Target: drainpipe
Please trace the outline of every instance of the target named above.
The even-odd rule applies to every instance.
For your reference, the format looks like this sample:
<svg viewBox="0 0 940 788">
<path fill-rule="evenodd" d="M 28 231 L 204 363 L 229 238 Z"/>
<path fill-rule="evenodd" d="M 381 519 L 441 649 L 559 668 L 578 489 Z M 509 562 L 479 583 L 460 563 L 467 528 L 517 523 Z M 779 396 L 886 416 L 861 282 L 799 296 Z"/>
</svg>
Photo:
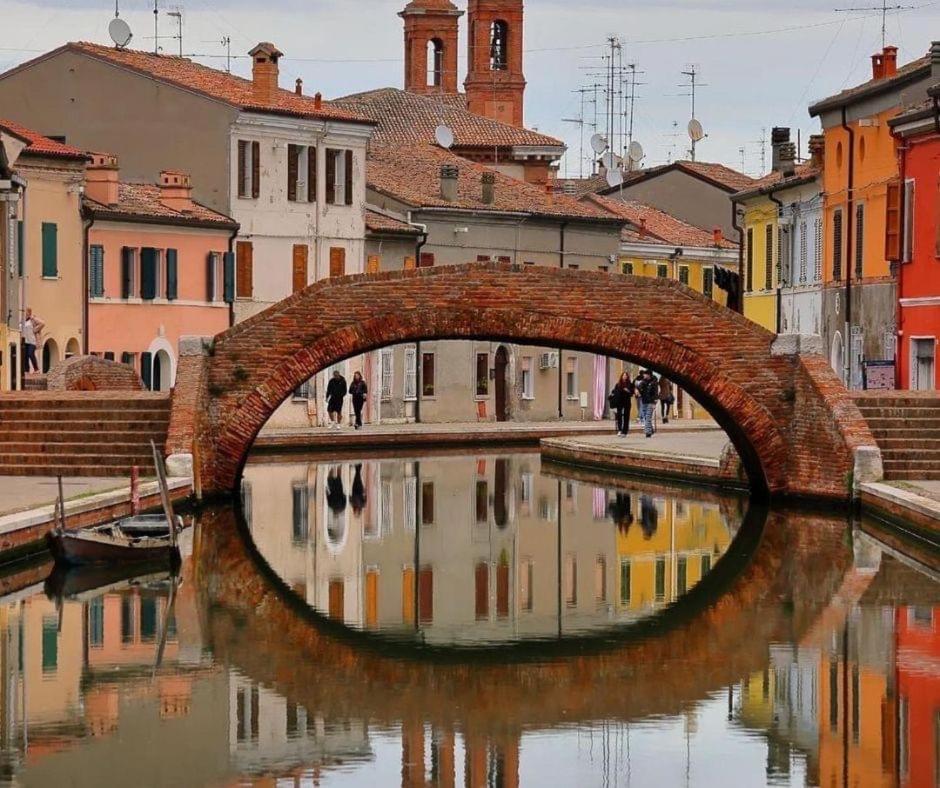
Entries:
<svg viewBox="0 0 940 788">
<path fill-rule="evenodd" d="M 236 226 L 231 232 L 228 243 L 228 252 L 233 262 L 233 268 L 235 265 L 235 241 L 240 231 L 240 226 Z M 234 306 L 234 292 L 232 302 L 228 304 L 229 320 L 229 326 L 230 328 L 235 325 Z M 224 263 L 223 265 L 223 299 L 224 297 Z"/>
<path fill-rule="evenodd" d="M 846 216 L 843 225 L 846 238 L 845 248 L 844 271 L 846 281 L 845 290 L 845 336 L 843 346 L 844 357 L 843 362 L 843 371 L 846 388 L 851 388 L 852 343 L 851 338 L 852 319 L 851 282 L 854 265 L 853 256 L 853 217 L 854 185 L 854 151 L 855 137 L 854 130 L 848 125 L 846 109 L 843 105 L 841 126 L 848 133 L 848 161 L 846 207 Z"/>
<path fill-rule="evenodd" d="M 559 419 L 564 419 L 563 380 L 563 374 L 562 353 L 563 349 L 559 347 L 558 350 L 558 413 Z M 560 226 L 560 241 L 559 264 L 560 269 L 564 269 L 566 257 L 566 229 L 569 222 L 563 221 Z"/>
<path fill-rule="evenodd" d="M 738 204 L 732 200 L 731 204 L 732 212 L 732 226 L 738 234 L 738 284 L 739 290 L 735 306 L 737 312 L 743 315 L 744 311 L 744 306 L 743 302 L 744 294 L 744 242 L 745 236 L 742 228 L 739 223 L 738 208 Z"/>
<path fill-rule="evenodd" d="M 83 206 L 81 210 L 82 219 L 88 221 L 83 223 L 83 248 L 82 263 L 83 300 L 82 329 L 83 337 L 82 343 L 84 355 L 88 355 L 90 346 L 89 327 L 89 298 L 90 300 L 88 273 L 89 254 L 90 250 L 89 239 L 90 230 L 95 222 L 94 214 Z"/>
<path fill-rule="evenodd" d="M 779 336 L 781 332 L 782 318 L 782 291 L 780 277 L 779 274 L 777 278 L 776 297 L 776 332 Z M 783 207 L 783 202 L 778 198 L 769 192 L 767 195 L 769 200 L 777 206 L 778 220 L 778 238 L 782 237 L 779 221 L 782 217 Z M 783 272 L 783 262 L 780 256 L 782 252 L 778 241 L 778 253 L 777 257 L 778 269 L 782 275 Z M 766 263 L 766 252 L 765 254 L 765 265 Z"/>
<path fill-rule="evenodd" d="M 421 342 L 416 340 L 415 363 L 415 423 L 420 425 L 421 421 Z M 428 228 L 426 224 L 420 224 L 411 222 L 409 214 L 409 224 L 421 230 L 421 233 L 416 241 L 415 248 L 415 268 L 420 267 L 420 256 L 422 248 L 426 245 L 428 238 Z"/>
</svg>

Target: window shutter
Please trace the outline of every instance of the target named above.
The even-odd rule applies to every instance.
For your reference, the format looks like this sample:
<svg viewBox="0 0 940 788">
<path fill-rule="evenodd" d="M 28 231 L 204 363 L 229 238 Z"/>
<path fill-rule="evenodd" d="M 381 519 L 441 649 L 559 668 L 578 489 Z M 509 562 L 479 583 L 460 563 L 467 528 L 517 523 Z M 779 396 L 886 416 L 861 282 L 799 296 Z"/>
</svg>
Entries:
<svg viewBox="0 0 940 788">
<path fill-rule="evenodd" d="M 435 263 L 435 255 L 432 253 L 421 253 L 419 261 L 419 267 L 433 267 Z"/>
<path fill-rule="evenodd" d="M 903 213 L 904 228 L 903 233 L 902 262 L 909 262 L 912 260 L 913 248 L 913 236 L 915 201 L 915 182 L 909 178 L 904 184 Z"/>
<path fill-rule="evenodd" d="M 897 181 L 893 181 L 887 184 L 886 197 L 886 222 L 885 245 L 885 259 L 891 262 L 900 262 L 901 254 L 901 184 Z M 940 226 L 938 226 L 937 250 L 940 254 Z"/>
<path fill-rule="evenodd" d="M 305 245 L 294 245 L 293 249 L 292 268 L 292 292 L 295 293 L 299 292 L 307 287 L 308 271 L 308 247 Z"/>
<path fill-rule="evenodd" d="M 865 207 L 863 203 L 856 206 L 856 225 L 855 229 L 856 233 L 855 262 L 855 275 L 857 279 L 861 279 L 863 275 L 864 255 L 864 236 L 865 214 Z"/>
<path fill-rule="evenodd" d="M 842 227 L 842 210 L 836 210 L 833 215 L 833 247 L 832 276 L 834 280 L 841 280 L 842 276 L 842 260 L 843 250 Z"/>
<path fill-rule="evenodd" d="M 104 282 L 104 266 L 105 254 L 104 247 L 96 244 L 92 249 L 93 274 L 91 278 L 93 285 L 93 295 L 96 297 L 103 297 L 105 293 Z"/>
<path fill-rule="evenodd" d="M 348 207 L 353 204 L 353 150 L 345 150 L 345 203 Z"/>
<path fill-rule="evenodd" d="M 166 296 L 167 300 L 176 300 L 178 297 L 178 251 L 175 249 L 166 249 L 166 273 L 167 277 L 166 286 Z"/>
<path fill-rule="evenodd" d="M 768 224 L 765 229 L 765 275 L 764 290 L 770 290 L 773 286 L 773 263 L 774 253 L 773 244 L 774 240 L 773 225 Z"/>
<path fill-rule="evenodd" d="M 251 143 L 252 147 L 252 198 L 258 198 L 260 194 L 260 143 L 256 141 Z"/>
<path fill-rule="evenodd" d="M 140 369 L 142 381 L 145 389 L 150 390 L 152 387 L 152 354 L 149 352 L 143 352 L 140 357 L 141 369 Z"/>
<path fill-rule="evenodd" d="M 287 197 L 289 201 L 297 201 L 298 166 L 298 158 L 300 150 L 300 146 L 289 144 L 288 149 Z"/>
<path fill-rule="evenodd" d="M 206 301 L 210 303 L 216 301 L 215 284 L 216 253 L 210 251 L 206 258 Z"/>
<path fill-rule="evenodd" d="M 230 304 L 234 302 L 235 298 L 235 255 L 231 252 L 225 252 L 223 256 L 223 297 L 225 302 Z"/>
<path fill-rule="evenodd" d="M 307 196 L 308 202 L 316 202 L 317 198 L 317 161 L 318 149 L 312 146 L 308 148 L 308 176 L 307 180 L 308 188 L 308 194 Z"/>
<path fill-rule="evenodd" d="M 330 247 L 330 278 L 345 276 L 345 248 L 341 247 Z"/>
<path fill-rule="evenodd" d="M 57 269 L 57 225 L 54 223 L 43 222 L 41 227 L 42 243 L 42 277 L 56 277 L 58 272 Z"/>
<path fill-rule="evenodd" d="M 121 279 L 122 283 L 121 290 L 121 299 L 127 299 L 131 297 L 132 281 L 133 249 L 129 247 L 122 247 L 122 260 Z"/>
<path fill-rule="evenodd" d="M 747 229 L 746 248 L 746 292 L 753 292 L 753 228 Z"/>
<path fill-rule="evenodd" d="M 134 361 L 133 354 L 127 352 L 123 352 L 121 358 L 121 364 L 132 366 Z"/>
<path fill-rule="evenodd" d="M 236 249 L 237 250 L 236 263 L 236 294 L 238 298 L 253 298 L 253 246 L 251 242 L 238 242 Z"/>
<path fill-rule="evenodd" d="M 24 275 L 25 260 L 24 251 L 24 224 L 23 220 L 17 220 L 17 256 L 18 276 L 23 277 Z"/>
<path fill-rule="evenodd" d="M 331 149 L 327 149 L 326 154 L 326 204 L 335 204 L 336 174 L 336 158 L 337 152 Z"/>
<path fill-rule="evenodd" d="M 140 279 L 140 297 L 144 300 L 153 300 L 156 295 L 156 287 L 157 249 L 146 247 L 141 249 L 140 256 L 140 266 L 141 270 Z"/>
<path fill-rule="evenodd" d="M 238 140 L 237 167 L 237 192 L 239 197 L 247 197 L 246 182 L 246 166 L 248 145 L 248 141 Z"/>
<path fill-rule="evenodd" d="M 406 347 L 404 351 L 404 364 L 405 368 L 404 377 L 404 388 L 403 393 L 404 399 L 416 399 L 416 347 Z"/>
<path fill-rule="evenodd" d="M 378 273 L 381 267 L 381 258 L 377 255 L 369 255 L 367 259 L 367 273 L 371 274 Z"/>
</svg>

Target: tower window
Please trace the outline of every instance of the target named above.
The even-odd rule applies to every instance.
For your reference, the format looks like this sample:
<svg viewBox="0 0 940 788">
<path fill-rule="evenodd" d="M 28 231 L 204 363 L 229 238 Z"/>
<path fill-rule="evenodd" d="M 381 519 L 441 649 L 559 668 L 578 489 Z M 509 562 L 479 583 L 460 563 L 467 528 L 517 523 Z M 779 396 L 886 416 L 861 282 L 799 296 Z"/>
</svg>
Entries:
<svg viewBox="0 0 940 788">
<path fill-rule="evenodd" d="M 439 39 L 434 39 L 428 40 L 427 51 L 427 63 L 428 67 L 427 80 L 428 87 L 441 87 L 443 79 L 443 69 L 444 65 L 443 60 L 444 51 L 443 42 Z"/>
<path fill-rule="evenodd" d="M 491 70 L 506 70 L 508 67 L 508 54 L 509 32 L 508 24 L 502 20 L 496 20 L 492 23 L 491 30 L 490 59 Z"/>
</svg>

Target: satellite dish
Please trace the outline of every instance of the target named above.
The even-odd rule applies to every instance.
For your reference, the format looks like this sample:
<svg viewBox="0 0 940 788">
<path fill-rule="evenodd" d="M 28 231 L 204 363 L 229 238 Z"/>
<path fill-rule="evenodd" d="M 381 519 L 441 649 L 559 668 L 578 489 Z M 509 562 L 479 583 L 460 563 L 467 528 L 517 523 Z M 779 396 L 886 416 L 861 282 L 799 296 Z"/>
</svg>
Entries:
<svg viewBox="0 0 940 788">
<path fill-rule="evenodd" d="M 593 150 L 598 155 L 603 153 L 608 150 L 608 143 L 602 134 L 594 134 L 591 138 L 590 143 Z"/>
<path fill-rule="evenodd" d="M 694 118 L 690 120 L 688 127 L 688 133 L 691 140 L 695 142 L 701 141 L 705 136 L 704 130 L 701 122 Z"/>
<path fill-rule="evenodd" d="M 434 136 L 438 145 L 445 149 L 449 149 L 454 145 L 455 139 L 452 129 L 446 125 L 439 125 L 435 130 Z"/>
<path fill-rule="evenodd" d="M 117 47 L 122 48 L 127 46 L 130 42 L 132 38 L 132 32 L 127 22 L 119 17 L 115 17 L 109 24 L 108 29 L 109 36 Z"/>
<path fill-rule="evenodd" d="M 606 175 L 606 180 L 609 187 L 614 188 L 618 187 L 623 184 L 624 179 L 623 172 L 617 168 L 612 168 L 607 170 Z"/>
<path fill-rule="evenodd" d="M 601 156 L 601 162 L 604 167 L 609 170 L 614 168 L 618 165 L 617 157 L 612 152 L 608 151 Z"/>
<path fill-rule="evenodd" d="M 627 155 L 628 159 L 631 163 L 636 163 L 642 160 L 644 156 L 644 151 L 642 146 L 638 141 L 634 141 L 629 144 Z"/>
</svg>

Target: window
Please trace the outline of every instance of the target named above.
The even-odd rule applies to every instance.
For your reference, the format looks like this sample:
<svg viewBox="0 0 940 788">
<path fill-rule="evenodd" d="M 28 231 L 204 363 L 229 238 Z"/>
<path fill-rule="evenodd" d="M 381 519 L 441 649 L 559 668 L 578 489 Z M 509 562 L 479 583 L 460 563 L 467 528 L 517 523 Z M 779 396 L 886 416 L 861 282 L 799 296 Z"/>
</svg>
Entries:
<svg viewBox="0 0 940 788">
<path fill-rule="evenodd" d="M 807 221 L 802 221 L 799 226 L 800 239 L 799 250 L 799 284 L 806 284 L 808 273 L 808 239 L 807 235 L 808 229 Z"/>
<path fill-rule="evenodd" d="M 902 188 L 900 182 L 896 180 L 888 183 L 886 187 L 885 259 L 891 262 L 897 262 L 901 260 L 901 241 L 902 237 L 901 214 L 901 202 Z"/>
<path fill-rule="evenodd" d="M 298 145 L 288 144 L 287 201 L 315 202 L 315 195 L 316 149 Z"/>
<path fill-rule="evenodd" d="M 792 266 L 789 229 L 785 227 L 778 227 L 778 239 L 776 273 L 778 286 L 788 286 L 792 284 L 791 268 Z"/>
<path fill-rule="evenodd" d="M 386 480 L 382 480 L 380 490 L 380 498 L 379 503 L 380 507 L 379 514 L 379 522 L 381 535 L 386 535 L 392 532 L 392 485 L 390 481 Z"/>
<path fill-rule="evenodd" d="M 668 266 L 665 264 L 659 264 L 657 267 L 657 278 L 668 278 Z"/>
<path fill-rule="evenodd" d="M 602 556 L 598 556 L 595 562 L 595 576 L 594 580 L 595 590 L 595 601 L 599 603 L 606 602 L 607 598 L 606 567 L 606 559 Z"/>
<path fill-rule="evenodd" d="M 432 253 L 426 253 L 422 252 L 418 259 L 418 267 L 433 267 L 435 263 L 435 255 Z"/>
<path fill-rule="evenodd" d="M 369 255 L 367 258 L 367 262 L 366 273 L 372 274 L 377 273 L 381 270 L 381 259 L 379 255 Z"/>
<path fill-rule="evenodd" d="M 17 275 L 22 278 L 25 272 L 25 261 L 24 224 L 23 220 L 17 220 L 16 225 L 16 248 L 17 270 Z"/>
<path fill-rule="evenodd" d="M 475 487 L 475 521 L 479 524 L 486 524 L 488 521 L 488 482 L 484 479 L 477 479 Z"/>
<path fill-rule="evenodd" d="M 631 601 L 631 594 L 632 566 L 630 560 L 626 559 L 622 559 L 620 565 L 620 604 L 627 607 Z"/>
<path fill-rule="evenodd" d="M 578 399 L 577 382 L 577 359 L 573 357 L 566 358 L 566 373 L 565 377 L 566 391 L 566 397 L 570 400 L 574 400 Z"/>
<path fill-rule="evenodd" d="M 521 609 L 525 612 L 532 612 L 534 605 L 534 563 L 531 559 L 523 562 L 520 568 L 519 578 L 520 584 L 520 601 Z"/>
<path fill-rule="evenodd" d="M 864 255 L 864 236 L 865 214 L 865 207 L 864 203 L 858 203 L 856 207 L 855 244 L 855 259 L 854 274 L 857 279 L 861 279 L 863 275 Z"/>
<path fill-rule="evenodd" d="M 165 263 L 166 283 L 165 296 L 168 301 L 176 300 L 178 297 L 178 250 L 174 249 L 167 249 L 165 252 Z"/>
<path fill-rule="evenodd" d="M 656 558 L 655 567 L 655 586 L 654 590 L 656 602 L 665 600 L 665 558 L 661 556 Z"/>
<path fill-rule="evenodd" d="M 329 254 L 330 278 L 341 277 L 345 275 L 345 270 L 346 250 L 342 247 L 331 247 Z"/>
<path fill-rule="evenodd" d="M 57 669 L 58 645 L 58 616 L 44 616 L 42 620 L 41 658 L 42 670 L 43 673 L 54 673 Z"/>
<path fill-rule="evenodd" d="M 140 288 L 139 295 L 142 300 L 153 300 L 157 297 L 158 283 L 158 255 L 156 249 L 145 247 L 140 250 Z"/>
<path fill-rule="evenodd" d="M 93 298 L 100 298 L 104 296 L 104 247 L 100 245 L 91 245 L 89 250 L 88 271 L 88 276 L 89 296 Z"/>
<path fill-rule="evenodd" d="M 90 647 L 95 648 L 99 648 L 103 646 L 104 642 L 104 600 L 103 596 L 99 596 L 88 602 L 88 621 L 89 643 Z"/>
<path fill-rule="evenodd" d="M 479 398 L 488 396 L 489 390 L 488 381 L 489 383 L 489 365 L 487 353 L 476 353 L 476 394 Z"/>
<path fill-rule="evenodd" d="M 533 361 L 533 357 L 526 356 L 521 359 L 521 380 L 522 398 L 528 400 L 534 400 L 534 394 Z"/>
<path fill-rule="evenodd" d="M 508 66 L 508 46 L 509 30 L 507 22 L 503 20 L 494 20 L 491 26 L 490 45 L 490 68 L 494 71 L 507 70 Z"/>
<path fill-rule="evenodd" d="M 413 345 L 404 349 L 404 364 L 405 368 L 403 390 L 403 398 L 406 400 L 415 400 L 417 395 L 416 382 L 417 371 L 416 370 L 416 349 Z"/>
<path fill-rule="evenodd" d="M 703 268 L 703 294 L 709 299 L 713 298 L 714 286 L 714 269 L 710 267 Z"/>
<path fill-rule="evenodd" d="M 210 303 L 222 300 L 224 293 L 224 276 L 223 255 L 218 252 L 211 252 L 207 254 L 206 263 L 206 300 Z"/>
<path fill-rule="evenodd" d="M 833 234 L 833 245 L 832 276 L 834 280 L 841 280 L 842 276 L 843 242 L 843 232 L 842 209 L 834 211 L 832 220 Z"/>
<path fill-rule="evenodd" d="M 249 198 L 258 199 L 260 192 L 260 142 L 239 140 L 238 145 L 237 171 L 238 185 L 238 197 L 243 198 Z"/>
<path fill-rule="evenodd" d="M 814 246 L 814 281 L 819 282 L 822 277 L 823 243 L 823 221 L 821 217 L 816 217 L 814 224 L 815 229 Z"/>
<path fill-rule="evenodd" d="M 295 293 L 302 291 L 307 287 L 308 279 L 308 253 L 309 249 L 306 244 L 293 245 L 292 256 L 292 292 Z"/>
<path fill-rule="evenodd" d="M 336 205 L 353 205 L 353 150 L 326 149 L 326 203 Z"/>
<path fill-rule="evenodd" d="M 421 381 L 422 397 L 435 397 L 435 357 L 434 353 L 422 353 Z"/>
<path fill-rule="evenodd" d="M 706 554 L 701 557 L 701 577 L 703 577 L 711 571 L 711 556 Z"/>
<path fill-rule="evenodd" d="M 236 245 L 236 297 L 243 298 L 249 299 L 253 297 L 253 243 L 245 241 L 239 241 Z"/>
<path fill-rule="evenodd" d="M 765 226 L 765 269 L 764 290 L 770 290 L 773 286 L 773 266 L 774 252 L 773 248 L 774 242 L 774 229 L 772 223 Z"/>
<path fill-rule="evenodd" d="M 426 85 L 432 87 L 442 87 L 444 46 L 440 39 L 434 38 L 429 41 L 427 47 L 427 62 L 428 68 Z"/>
<path fill-rule="evenodd" d="M 123 352 L 121 355 L 121 363 L 132 368 L 136 370 L 136 354 L 128 352 Z"/>
<path fill-rule="evenodd" d="M 41 226 L 42 258 L 42 277 L 47 278 L 54 278 L 58 276 L 58 270 L 57 259 L 58 251 L 57 226 L 55 223 L 43 222 Z"/>
<path fill-rule="evenodd" d="M 141 596 L 139 605 L 140 639 L 142 643 L 152 643 L 156 641 L 157 623 L 157 615 L 156 598 L 149 596 L 147 597 Z"/>
<path fill-rule="evenodd" d="M 689 266 L 680 266 L 678 270 L 679 276 L 679 282 L 687 287 L 689 284 Z"/>
<path fill-rule="evenodd" d="M 687 557 L 679 557 L 676 564 L 677 580 L 677 594 L 682 595 L 686 593 L 687 589 Z"/>
<path fill-rule="evenodd" d="M 407 530 L 413 531 L 416 523 L 417 489 L 417 479 L 413 476 L 407 476 L 404 480 L 403 494 L 404 508 L 404 523 Z"/>
<path fill-rule="evenodd" d="M 621 270 L 624 275 L 634 275 L 634 267 L 632 262 L 621 262 Z"/>
<path fill-rule="evenodd" d="M 294 545 L 301 545 L 307 542 L 309 527 L 309 488 L 305 481 L 293 484 L 292 491 L 292 540 Z"/>
<path fill-rule="evenodd" d="M 904 185 L 904 203 L 903 210 L 904 222 L 903 237 L 902 262 L 908 262 L 912 261 L 913 243 L 914 213 L 915 207 L 915 184 L 913 180 L 907 179 Z"/>
<path fill-rule="evenodd" d="M 434 524 L 435 518 L 434 494 L 435 490 L 434 482 L 430 481 L 426 481 L 422 483 L 421 506 L 421 519 L 422 525 L 428 526 Z"/>
<path fill-rule="evenodd" d="M 568 553 L 565 558 L 564 576 L 565 584 L 565 593 L 566 605 L 569 607 L 576 607 L 577 603 L 577 559 L 575 553 Z"/>
<path fill-rule="evenodd" d="M 388 401 L 392 399 L 393 385 L 393 366 L 394 358 L 392 348 L 386 348 L 380 351 L 381 387 L 381 401 Z"/>
<path fill-rule="evenodd" d="M 314 379 L 311 378 L 301 384 L 293 393 L 292 398 L 295 400 L 301 400 L 306 401 L 315 399 L 315 390 Z"/>
<path fill-rule="evenodd" d="M 753 292 L 753 228 L 748 228 L 746 238 L 746 279 L 745 288 L 746 292 Z"/>
</svg>

